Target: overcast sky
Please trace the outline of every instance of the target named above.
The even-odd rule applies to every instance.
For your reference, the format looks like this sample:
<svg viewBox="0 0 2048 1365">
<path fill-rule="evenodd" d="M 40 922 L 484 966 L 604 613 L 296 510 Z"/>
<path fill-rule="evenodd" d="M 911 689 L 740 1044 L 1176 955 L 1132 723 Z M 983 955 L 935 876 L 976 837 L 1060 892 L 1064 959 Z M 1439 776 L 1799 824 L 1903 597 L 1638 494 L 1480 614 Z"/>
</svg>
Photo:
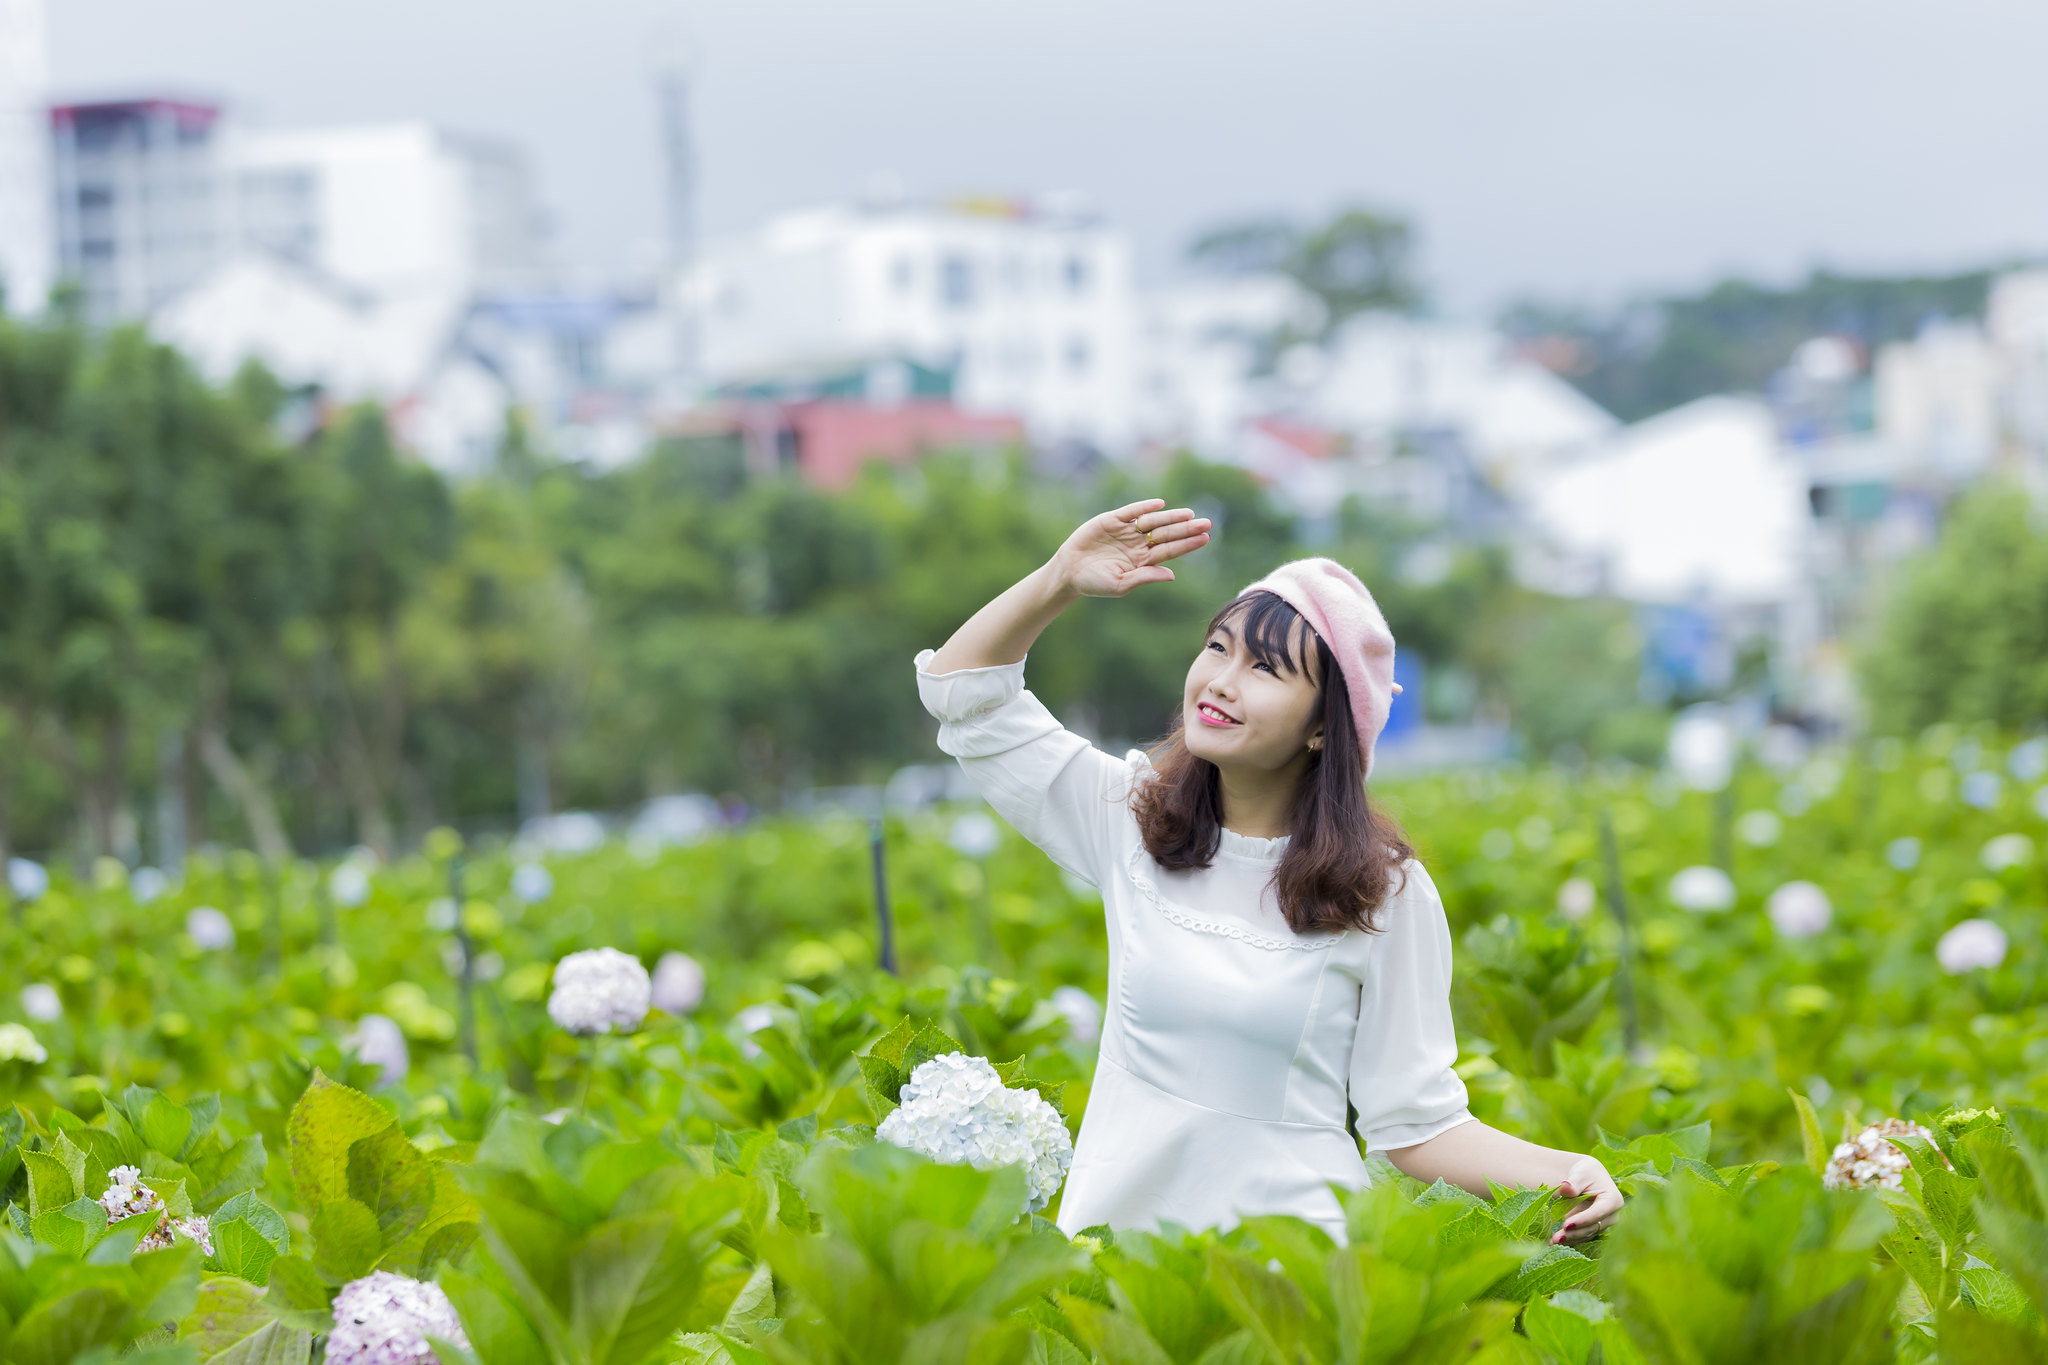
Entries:
<svg viewBox="0 0 2048 1365">
<path fill-rule="evenodd" d="M 1729 271 L 1782 280 L 1816 263 L 1861 270 L 1943 269 L 2048 252 L 2048 5 L 2023 0 L 1425 0 L 727 0 L 49 0 L 53 74 L 61 95 L 184 92 L 221 99 L 251 123 L 276 126 L 417 116 L 528 147 L 564 262 L 592 277 L 645 258 L 658 231 L 658 159 L 650 54 L 665 24 L 687 37 L 694 56 L 704 223 L 711 232 L 739 231 L 775 210 L 850 195 L 888 176 L 914 194 L 1081 190 L 1134 235 L 1147 277 L 1171 275 L 1192 232 L 1233 215 L 1321 212 L 1351 200 L 1402 210 L 1421 228 L 1425 276 L 1446 311 L 1476 312 L 1520 296 L 1592 301 L 1697 284 Z"/>
</svg>

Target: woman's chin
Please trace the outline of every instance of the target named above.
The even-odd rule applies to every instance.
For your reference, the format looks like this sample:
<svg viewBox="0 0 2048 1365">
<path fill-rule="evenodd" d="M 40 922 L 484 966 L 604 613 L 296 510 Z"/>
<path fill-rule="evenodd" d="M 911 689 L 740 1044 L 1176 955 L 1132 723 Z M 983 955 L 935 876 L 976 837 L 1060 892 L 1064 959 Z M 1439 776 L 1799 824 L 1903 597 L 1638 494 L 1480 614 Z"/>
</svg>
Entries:
<svg viewBox="0 0 2048 1365">
<path fill-rule="evenodd" d="M 1225 759 L 1231 754 L 1231 747 L 1222 740 L 1222 736 L 1212 733 L 1206 722 L 1197 720 L 1193 727 L 1183 729 L 1183 741 L 1189 753 L 1196 757 L 1215 762 Z"/>
</svg>

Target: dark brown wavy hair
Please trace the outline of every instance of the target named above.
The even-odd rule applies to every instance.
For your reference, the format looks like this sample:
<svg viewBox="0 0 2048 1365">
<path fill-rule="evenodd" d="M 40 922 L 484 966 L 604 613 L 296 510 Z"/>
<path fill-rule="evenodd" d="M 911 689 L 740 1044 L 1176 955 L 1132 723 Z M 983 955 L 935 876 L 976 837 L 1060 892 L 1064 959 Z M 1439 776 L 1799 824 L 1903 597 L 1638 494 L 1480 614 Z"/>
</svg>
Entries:
<svg viewBox="0 0 2048 1365">
<path fill-rule="evenodd" d="M 1290 841 L 1272 881 L 1282 914 L 1296 933 L 1381 929 L 1376 912 L 1405 882 L 1404 864 L 1415 852 L 1396 823 L 1372 807 L 1367 797 L 1361 752 L 1344 677 L 1325 642 L 1288 602 L 1262 590 L 1233 600 L 1214 616 L 1204 636 L 1231 626 L 1251 656 L 1279 672 L 1311 671 L 1318 684 L 1324 744 L 1312 754 L 1294 799 Z M 1219 770 L 1213 763 L 1190 752 L 1184 741 L 1184 716 L 1177 714 L 1167 734 L 1149 751 L 1157 774 L 1134 790 L 1130 801 L 1147 851 L 1164 869 L 1183 870 L 1210 866 L 1220 844 L 1222 805 Z M 1306 657 L 1313 641 L 1314 662 Z"/>
</svg>

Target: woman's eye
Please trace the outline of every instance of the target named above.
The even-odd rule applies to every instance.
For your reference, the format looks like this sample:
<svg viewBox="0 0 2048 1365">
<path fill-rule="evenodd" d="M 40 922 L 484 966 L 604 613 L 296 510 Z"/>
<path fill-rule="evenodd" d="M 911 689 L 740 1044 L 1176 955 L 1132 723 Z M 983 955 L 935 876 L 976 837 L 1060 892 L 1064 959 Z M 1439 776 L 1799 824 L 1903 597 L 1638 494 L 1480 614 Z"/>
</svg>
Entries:
<svg viewBox="0 0 2048 1365">
<path fill-rule="evenodd" d="M 1264 669 L 1270 673 L 1275 672 L 1270 665 L 1262 661 L 1255 664 L 1255 668 Z"/>
<path fill-rule="evenodd" d="M 1210 641 L 1207 647 L 1218 652 L 1224 652 L 1224 648 L 1219 641 Z"/>
</svg>

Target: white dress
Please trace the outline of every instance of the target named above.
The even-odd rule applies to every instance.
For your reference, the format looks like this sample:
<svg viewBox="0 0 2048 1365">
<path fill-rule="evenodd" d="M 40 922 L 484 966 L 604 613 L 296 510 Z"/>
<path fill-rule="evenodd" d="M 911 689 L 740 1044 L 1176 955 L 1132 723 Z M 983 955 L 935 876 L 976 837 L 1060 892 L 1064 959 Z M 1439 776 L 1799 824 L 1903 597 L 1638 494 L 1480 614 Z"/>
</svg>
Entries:
<svg viewBox="0 0 2048 1365">
<path fill-rule="evenodd" d="M 1057 1224 L 1069 1234 L 1099 1223 L 1121 1228 L 1227 1227 L 1248 1214 L 1286 1213 L 1315 1221 L 1343 1240 L 1341 1211 L 1327 1183 L 1369 1184 L 1358 1145 L 1347 1131 L 1347 1097 L 1357 1112 L 1356 1131 L 1371 1151 L 1411 1146 L 1470 1119 L 1448 1000 L 1453 958 L 1448 924 L 1437 892 L 1419 862 L 1407 863 L 1405 888 L 1382 908 L 1384 932 L 1297 935 L 1283 919 L 1268 882 L 1288 842 L 1224 832 L 1212 867 L 1186 871 L 1163 870 L 1146 851 L 1124 797 L 1151 769 L 1140 750 L 1119 761 L 1064 728 L 1023 684 L 1023 663 L 932 675 L 928 649 L 915 658 L 921 699 L 941 724 L 938 738 L 998 813 L 1062 868 L 1101 890 L 1107 923 L 1108 987 L 1100 1054 Z"/>
</svg>

